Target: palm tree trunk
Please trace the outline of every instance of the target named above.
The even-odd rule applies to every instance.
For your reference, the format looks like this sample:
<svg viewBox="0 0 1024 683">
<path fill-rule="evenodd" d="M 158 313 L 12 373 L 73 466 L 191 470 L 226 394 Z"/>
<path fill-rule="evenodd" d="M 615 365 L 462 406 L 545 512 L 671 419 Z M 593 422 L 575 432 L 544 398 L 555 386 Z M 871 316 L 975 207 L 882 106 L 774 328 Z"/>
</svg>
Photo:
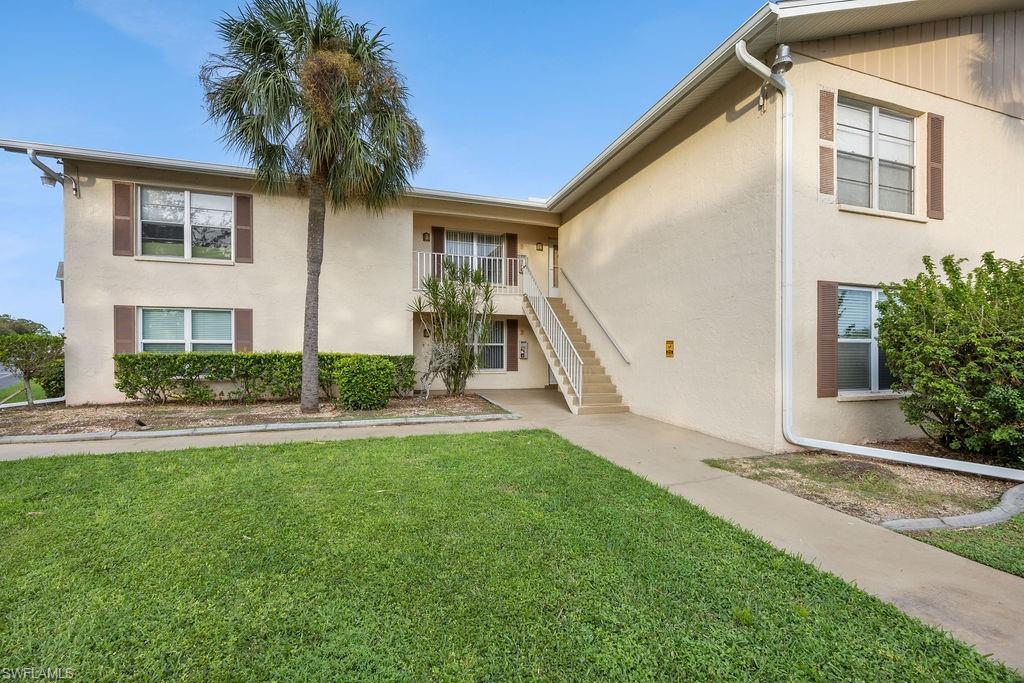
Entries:
<svg viewBox="0 0 1024 683">
<path fill-rule="evenodd" d="M 301 393 L 300 402 L 301 412 L 306 413 L 318 412 L 319 406 L 318 329 L 319 325 L 319 281 L 323 259 L 325 215 L 325 184 L 322 178 L 310 178 L 309 194 L 307 245 L 307 278 L 305 302 Z"/>
</svg>

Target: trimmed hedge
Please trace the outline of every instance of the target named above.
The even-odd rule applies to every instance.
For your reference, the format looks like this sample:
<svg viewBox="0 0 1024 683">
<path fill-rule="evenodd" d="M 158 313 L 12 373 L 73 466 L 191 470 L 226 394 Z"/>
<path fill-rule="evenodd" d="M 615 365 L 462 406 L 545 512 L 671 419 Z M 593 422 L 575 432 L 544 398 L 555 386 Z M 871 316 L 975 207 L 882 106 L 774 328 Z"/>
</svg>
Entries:
<svg viewBox="0 0 1024 683">
<path fill-rule="evenodd" d="M 336 383 L 338 394 L 338 401 L 346 410 L 376 410 L 386 407 L 395 385 L 396 367 L 392 360 L 379 356 L 354 356 L 340 360 Z"/>
<path fill-rule="evenodd" d="M 153 402 L 177 400 L 193 403 L 207 403 L 221 397 L 248 403 L 264 399 L 295 400 L 300 395 L 302 354 L 298 352 L 260 352 L 256 353 L 143 353 L 115 355 L 115 387 L 130 398 Z M 412 355 L 368 357 L 388 360 L 394 368 L 391 387 L 401 395 L 408 395 L 415 386 L 416 378 Z M 361 354 L 322 352 L 319 356 L 321 392 L 331 399 L 343 361 Z"/>
</svg>

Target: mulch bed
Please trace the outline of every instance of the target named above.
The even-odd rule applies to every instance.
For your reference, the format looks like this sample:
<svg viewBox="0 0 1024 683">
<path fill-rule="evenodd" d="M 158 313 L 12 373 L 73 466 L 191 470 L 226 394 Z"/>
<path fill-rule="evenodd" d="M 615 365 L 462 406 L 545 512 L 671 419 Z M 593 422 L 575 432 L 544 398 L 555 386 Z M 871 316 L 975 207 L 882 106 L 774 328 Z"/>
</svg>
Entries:
<svg viewBox="0 0 1024 683">
<path fill-rule="evenodd" d="M 185 428 L 310 421 L 343 421 L 378 418 L 456 416 L 499 414 L 505 412 L 475 394 L 460 397 L 394 398 L 385 409 L 370 411 L 348 411 L 337 408 L 331 403 L 321 403 L 319 414 L 301 414 L 298 402 L 262 402 L 249 405 L 232 402 L 220 402 L 209 405 L 190 405 L 179 403 L 156 405 L 133 403 L 68 407 L 61 405 L 45 405 L 31 409 L 17 408 L 0 410 L 0 436 L 39 434 L 64 434 L 115 431 L 164 430 Z"/>
</svg>

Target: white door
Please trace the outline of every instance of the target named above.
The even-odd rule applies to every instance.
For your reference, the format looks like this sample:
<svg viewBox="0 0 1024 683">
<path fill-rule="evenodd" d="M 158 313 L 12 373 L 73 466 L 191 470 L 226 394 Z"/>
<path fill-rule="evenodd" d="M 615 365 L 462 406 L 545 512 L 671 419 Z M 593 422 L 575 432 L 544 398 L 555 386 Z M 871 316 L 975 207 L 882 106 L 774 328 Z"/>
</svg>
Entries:
<svg viewBox="0 0 1024 683">
<path fill-rule="evenodd" d="M 548 295 L 552 297 L 559 297 L 559 283 L 560 275 L 558 263 L 558 244 L 557 240 L 550 240 L 548 252 Z"/>
</svg>

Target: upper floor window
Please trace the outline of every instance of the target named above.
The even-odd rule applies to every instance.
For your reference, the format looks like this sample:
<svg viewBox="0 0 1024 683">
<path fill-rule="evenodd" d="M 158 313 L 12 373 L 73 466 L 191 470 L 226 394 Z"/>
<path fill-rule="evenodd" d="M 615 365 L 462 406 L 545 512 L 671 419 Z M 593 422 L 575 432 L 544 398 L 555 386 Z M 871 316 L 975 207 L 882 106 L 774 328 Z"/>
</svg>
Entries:
<svg viewBox="0 0 1024 683">
<path fill-rule="evenodd" d="M 139 340 L 140 350 L 144 352 L 171 353 L 191 351 L 196 352 L 232 352 L 234 348 L 233 333 L 233 316 L 231 310 L 164 308 L 140 308 Z"/>
<path fill-rule="evenodd" d="M 876 391 L 890 391 L 893 379 L 887 367 L 884 351 L 879 347 L 877 337 L 877 303 L 886 296 L 881 290 L 874 288 L 839 286 L 838 291 L 838 386 L 839 392 Z"/>
<path fill-rule="evenodd" d="M 139 202 L 140 206 L 139 253 L 146 255 L 193 259 L 231 260 L 232 254 L 233 211 L 232 196 L 173 189 L 142 186 L 140 190 Z"/>
<path fill-rule="evenodd" d="M 445 237 L 445 252 L 448 258 L 455 261 L 459 266 L 467 266 L 475 270 L 479 269 L 490 282 L 497 284 L 504 282 L 505 264 L 503 260 L 505 249 L 505 236 L 501 234 L 490 234 L 447 230 Z"/>
<path fill-rule="evenodd" d="M 838 203 L 909 214 L 914 214 L 914 132 L 915 126 L 912 118 L 880 107 L 841 97 L 838 102 L 837 121 L 837 197 Z"/>
</svg>

